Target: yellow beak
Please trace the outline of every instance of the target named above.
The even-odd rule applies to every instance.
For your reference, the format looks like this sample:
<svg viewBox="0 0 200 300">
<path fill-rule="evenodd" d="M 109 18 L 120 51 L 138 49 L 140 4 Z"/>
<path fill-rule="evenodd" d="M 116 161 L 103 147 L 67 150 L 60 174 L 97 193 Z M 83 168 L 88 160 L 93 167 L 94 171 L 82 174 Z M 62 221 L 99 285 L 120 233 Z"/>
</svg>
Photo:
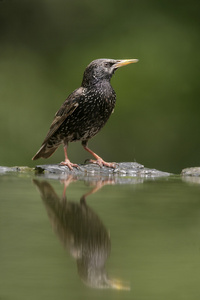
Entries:
<svg viewBox="0 0 200 300">
<path fill-rule="evenodd" d="M 132 63 L 136 63 L 140 60 L 136 59 L 126 59 L 124 60 L 117 60 L 117 63 L 114 64 L 114 67 L 117 68 L 127 65 Z"/>
</svg>

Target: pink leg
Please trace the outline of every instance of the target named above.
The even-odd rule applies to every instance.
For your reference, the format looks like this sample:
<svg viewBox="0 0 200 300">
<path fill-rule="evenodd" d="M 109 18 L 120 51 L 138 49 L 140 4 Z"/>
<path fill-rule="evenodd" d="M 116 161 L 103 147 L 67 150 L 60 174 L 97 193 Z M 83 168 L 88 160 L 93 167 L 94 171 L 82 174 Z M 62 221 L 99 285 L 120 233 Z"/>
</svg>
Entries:
<svg viewBox="0 0 200 300">
<path fill-rule="evenodd" d="M 105 166 L 112 168 L 116 168 L 116 163 L 112 163 L 106 162 L 99 156 L 86 146 L 88 145 L 84 143 L 82 143 L 82 145 L 86 151 L 87 151 L 92 155 L 94 156 L 96 160 L 89 160 L 89 162 L 94 163 L 99 165 L 100 167 Z"/>
<path fill-rule="evenodd" d="M 68 160 L 67 150 L 67 146 L 65 145 L 64 147 L 65 161 L 60 163 L 60 165 L 68 166 L 68 167 L 71 171 L 73 168 L 74 167 L 78 168 L 79 166 L 76 164 L 71 163 L 69 159 Z"/>
</svg>

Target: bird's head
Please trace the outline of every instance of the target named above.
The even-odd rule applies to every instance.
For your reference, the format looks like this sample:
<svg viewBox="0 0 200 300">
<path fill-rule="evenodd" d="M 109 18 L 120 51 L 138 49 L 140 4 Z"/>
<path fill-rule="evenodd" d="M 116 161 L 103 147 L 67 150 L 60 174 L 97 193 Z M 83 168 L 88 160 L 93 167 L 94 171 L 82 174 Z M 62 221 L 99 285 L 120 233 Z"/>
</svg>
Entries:
<svg viewBox="0 0 200 300">
<path fill-rule="evenodd" d="M 135 63 L 138 62 L 138 59 L 127 59 L 123 60 L 105 59 L 97 59 L 93 61 L 86 67 L 83 77 L 82 85 L 83 87 L 95 84 L 96 83 L 101 80 L 110 80 L 116 69 L 131 63 Z"/>
</svg>

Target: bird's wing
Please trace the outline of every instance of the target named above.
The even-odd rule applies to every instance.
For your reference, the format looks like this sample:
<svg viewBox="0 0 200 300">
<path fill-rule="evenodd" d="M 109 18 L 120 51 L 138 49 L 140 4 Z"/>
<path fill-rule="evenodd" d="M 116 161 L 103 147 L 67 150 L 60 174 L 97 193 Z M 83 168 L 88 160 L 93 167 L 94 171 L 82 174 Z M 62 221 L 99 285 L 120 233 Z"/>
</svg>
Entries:
<svg viewBox="0 0 200 300">
<path fill-rule="evenodd" d="M 55 117 L 51 125 L 43 144 L 45 144 L 52 135 L 58 130 L 61 125 L 66 119 L 69 115 L 71 115 L 74 111 L 79 105 L 79 101 L 81 97 L 82 95 L 83 97 L 83 92 L 81 88 L 79 88 L 70 95 L 65 101 L 58 111 L 56 112 Z"/>
</svg>

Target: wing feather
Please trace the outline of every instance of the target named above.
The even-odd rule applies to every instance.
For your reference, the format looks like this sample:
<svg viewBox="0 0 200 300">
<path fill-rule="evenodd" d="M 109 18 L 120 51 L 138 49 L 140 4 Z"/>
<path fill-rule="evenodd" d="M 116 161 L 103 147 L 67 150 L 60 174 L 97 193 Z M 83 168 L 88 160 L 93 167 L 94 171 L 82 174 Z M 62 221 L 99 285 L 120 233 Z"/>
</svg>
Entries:
<svg viewBox="0 0 200 300">
<path fill-rule="evenodd" d="M 80 99 L 83 95 L 83 88 L 79 88 L 70 95 L 69 96 L 65 101 L 58 111 L 56 112 L 55 117 L 52 123 L 45 139 L 42 145 L 44 145 L 53 134 L 58 130 L 61 125 L 66 119 L 68 116 L 72 114 L 79 105 L 79 101 Z"/>
</svg>

